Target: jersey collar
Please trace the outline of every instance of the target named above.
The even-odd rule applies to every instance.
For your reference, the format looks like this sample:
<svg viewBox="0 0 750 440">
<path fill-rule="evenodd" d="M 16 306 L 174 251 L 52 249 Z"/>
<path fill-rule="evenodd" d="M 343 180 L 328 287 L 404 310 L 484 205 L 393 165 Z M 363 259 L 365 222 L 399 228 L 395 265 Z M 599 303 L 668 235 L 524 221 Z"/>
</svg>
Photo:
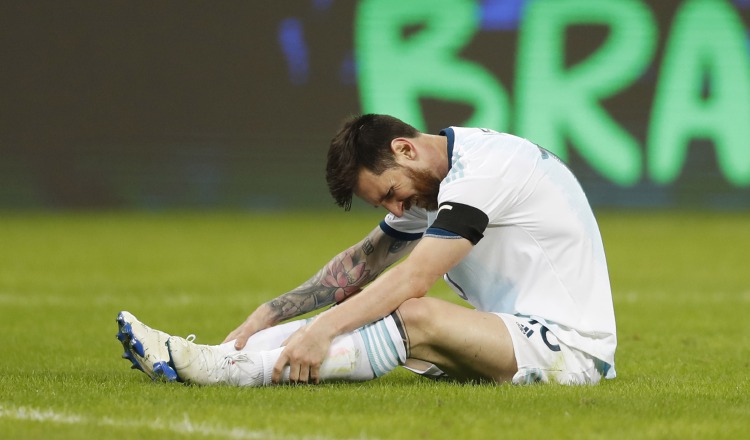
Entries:
<svg viewBox="0 0 750 440">
<path fill-rule="evenodd" d="M 453 153 L 455 136 L 453 128 L 448 127 L 440 131 L 439 134 L 447 137 L 447 148 L 448 166 L 448 170 L 450 170 L 452 166 L 452 157 Z"/>
</svg>

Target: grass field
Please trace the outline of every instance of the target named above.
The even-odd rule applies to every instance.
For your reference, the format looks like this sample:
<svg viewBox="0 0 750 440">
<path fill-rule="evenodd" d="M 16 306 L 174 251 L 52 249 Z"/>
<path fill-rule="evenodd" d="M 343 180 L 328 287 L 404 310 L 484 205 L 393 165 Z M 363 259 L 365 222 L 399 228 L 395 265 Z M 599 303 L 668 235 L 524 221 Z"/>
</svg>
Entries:
<svg viewBox="0 0 750 440">
<path fill-rule="evenodd" d="M 130 370 L 115 336 L 117 311 L 127 308 L 146 323 L 175 334 L 197 333 L 199 342 L 218 342 L 256 306 L 307 279 L 335 253 L 362 237 L 380 218 L 380 213 L 309 213 L 252 215 L 239 213 L 176 213 L 0 214 L 0 439 L 160 438 L 319 439 L 605 438 L 610 439 L 743 438 L 750 427 L 750 270 L 750 213 L 598 213 L 609 261 L 619 330 L 618 378 L 595 387 L 464 385 L 432 382 L 401 370 L 369 383 L 277 387 L 261 389 L 212 388 L 153 383 L 144 375 Z M 430 294 L 458 301 L 442 284 Z"/>
</svg>

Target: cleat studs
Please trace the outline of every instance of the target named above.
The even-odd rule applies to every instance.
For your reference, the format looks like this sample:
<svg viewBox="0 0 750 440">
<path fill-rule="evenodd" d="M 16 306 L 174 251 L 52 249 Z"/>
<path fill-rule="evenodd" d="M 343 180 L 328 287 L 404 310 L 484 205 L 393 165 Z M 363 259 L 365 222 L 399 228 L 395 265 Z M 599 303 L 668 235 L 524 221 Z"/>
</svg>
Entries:
<svg viewBox="0 0 750 440">
<path fill-rule="evenodd" d="M 145 351 L 143 346 L 139 340 L 132 338 L 130 344 L 133 349 L 135 353 L 142 357 L 145 357 Z"/>
<path fill-rule="evenodd" d="M 126 323 L 124 316 L 121 314 L 119 314 L 116 320 L 117 324 L 121 327 L 122 327 L 127 324 Z"/>
<path fill-rule="evenodd" d="M 153 367 L 154 375 L 153 380 L 158 380 L 162 381 L 171 382 L 178 380 L 176 372 L 164 361 L 160 361 L 155 363 Z"/>
</svg>

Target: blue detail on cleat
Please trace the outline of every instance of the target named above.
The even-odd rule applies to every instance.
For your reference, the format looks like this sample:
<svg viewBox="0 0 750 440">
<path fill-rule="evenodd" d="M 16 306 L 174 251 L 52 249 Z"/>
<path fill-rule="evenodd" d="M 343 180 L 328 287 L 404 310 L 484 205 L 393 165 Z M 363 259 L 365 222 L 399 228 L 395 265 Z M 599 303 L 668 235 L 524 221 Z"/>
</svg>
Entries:
<svg viewBox="0 0 750 440">
<path fill-rule="evenodd" d="M 127 338 L 127 335 L 121 332 L 118 332 L 116 336 L 117 339 L 122 343 L 126 342 Z"/>
<path fill-rule="evenodd" d="M 147 356 L 145 350 L 144 341 L 138 339 L 134 333 L 128 312 L 120 312 L 117 317 L 118 330 L 116 337 L 124 349 L 122 358 L 131 362 L 131 369 L 139 370 L 148 375 L 152 380 L 168 382 L 180 381 L 174 368 L 167 359 L 157 361 L 152 364 L 153 360 L 157 360 L 162 354 L 166 357 L 169 356 L 167 352 L 155 355 L 151 353 Z M 151 336 L 156 338 L 153 343 L 160 342 L 159 335 L 143 334 L 147 344 Z M 148 347 L 152 350 L 159 347 Z M 154 331 L 152 328 L 144 331 Z"/>
<path fill-rule="evenodd" d="M 137 354 L 142 357 L 145 357 L 145 352 L 142 343 L 133 337 L 131 336 L 130 342 L 130 346 L 134 349 Z"/>
<path fill-rule="evenodd" d="M 176 371 L 165 361 L 161 361 L 154 364 L 153 369 L 155 375 L 155 379 L 161 379 L 170 382 L 179 381 Z"/>
<path fill-rule="evenodd" d="M 131 325 L 127 323 L 121 313 L 117 317 L 118 328 L 119 330 L 116 336 L 124 348 L 124 352 L 121 358 L 129 360 L 132 364 L 131 369 L 136 369 L 145 372 L 144 370 L 130 350 L 133 347 L 139 355 L 144 356 L 144 351 L 141 343 L 134 338 L 133 338 Z"/>
</svg>

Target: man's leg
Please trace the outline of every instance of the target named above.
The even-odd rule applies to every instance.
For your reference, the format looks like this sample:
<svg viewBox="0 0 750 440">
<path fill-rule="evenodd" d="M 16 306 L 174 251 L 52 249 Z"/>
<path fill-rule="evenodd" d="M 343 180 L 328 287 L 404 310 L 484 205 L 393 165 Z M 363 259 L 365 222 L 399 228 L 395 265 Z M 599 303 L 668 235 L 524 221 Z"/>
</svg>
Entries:
<svg viewBox="0 0 750 440">
<path fill-rule="evenodd" d="M 434 364 L 450 376 L 459 379 L 487 379 L 497 381 L 510 381 L 518 370 L 511 337 L 503 320 L 496 315 L 467 308 L 434 298 L 425 297 L 408 300 L 401 305 L 397 312 L 402 321 L 408 342 L 409 350 L 408 357 Z"/>
<path fill-rule="evenodd" d="M 308 321 L 295 321 L 261 331 L 251 337 L 243 350 L 236 352 L 232 341 L 216 346 L 198 345 L 189 340 L 173 336 L 167 340 L 171 364 L 177 372 L 178 380 L 204 385 L 225 384 L 240 386 L 260 386 L 269 385 L 273 368 L 283 349 L 281 345 L 292 333 L 305 325 Z M 406 350 L 402 336 L 393 317 L 389 316 L 350 333 L 339 336 L 333 342 L 320 370 L 321 381 L 336 380 L 359 381 L 374 379 L 394 369 L 405 362 Z M 288 366 L 282 380 L 288 382 Z"/>
<path fill-rule="evenodd" d="M 142 371 L 154 380 L 173 381 L 179 379 L 171 364 L 169 352 L 166 344 L 171 335 L 162 331 L 152 328 L 141 322 L 137 318 L 127 311 L 122 311 L 117 316 L 118 331 L 116 336 L 123 346 L 125 351 L 122 357 L 130 361 L 133 368 Z M 307 318 L 275 326 L 252 335 L 248 342 L 254 351 L 272 350 L 278 348 L 290 335 L 310 322 L 314 318 Z M 219 359 L 237 352 L 234 346 L 234 340 L 217 346 L 212 346 L 211 354 Z M 187 339 L 179 338 L 186 342 L 191 342 L 195 337 L 189 335 Z"/>
</svg>

